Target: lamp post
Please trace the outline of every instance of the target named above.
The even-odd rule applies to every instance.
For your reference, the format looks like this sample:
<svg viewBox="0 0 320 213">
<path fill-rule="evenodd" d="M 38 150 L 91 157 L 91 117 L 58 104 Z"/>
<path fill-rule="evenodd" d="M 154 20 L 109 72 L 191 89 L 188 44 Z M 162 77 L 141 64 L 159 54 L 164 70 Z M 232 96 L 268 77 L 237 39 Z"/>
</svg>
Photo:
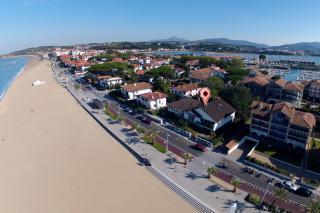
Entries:
<svg viewBox="0 0 320 213">
<path fill-rule="evenodd" d="M 168 153 L 169 149 L 169 135 L 167 131 L 166 133 L 166 150 Z"/>
<path fill-rule="evenodd" d="M 267 188 L 260 202 L 259 206 L 261 207 L 261 206 L 266 195 L 268 191 L 270 184 L 271 186 L 272 181 L 269 181 L 267 187 Z"/>
</svg>

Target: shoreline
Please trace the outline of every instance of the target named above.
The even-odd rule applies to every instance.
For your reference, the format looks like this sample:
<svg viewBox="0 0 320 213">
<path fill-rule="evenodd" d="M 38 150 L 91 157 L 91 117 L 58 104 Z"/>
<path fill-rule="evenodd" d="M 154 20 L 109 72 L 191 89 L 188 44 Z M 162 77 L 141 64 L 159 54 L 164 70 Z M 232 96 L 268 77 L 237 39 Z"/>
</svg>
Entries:
<svg viewBox="0 0 320 213">
<path fill-rule="evenodd" d="M 12 57 L 5 57 L 8 58 L 25 57 L 27 58 L 27 61 L 25 65 L 21 68 L 20 69 L 15 76 L 11 80 L 7 82 L 4 88 L 4 90 L 0 95 L 0 102 L 5 98 L 7 93 L 10 88 L 19 77 L 25 70 L 29 63 L 33 60 L 36 60 L 32 57 L 37 57 L 35 56 L 14 56 Z"/>
</svg>

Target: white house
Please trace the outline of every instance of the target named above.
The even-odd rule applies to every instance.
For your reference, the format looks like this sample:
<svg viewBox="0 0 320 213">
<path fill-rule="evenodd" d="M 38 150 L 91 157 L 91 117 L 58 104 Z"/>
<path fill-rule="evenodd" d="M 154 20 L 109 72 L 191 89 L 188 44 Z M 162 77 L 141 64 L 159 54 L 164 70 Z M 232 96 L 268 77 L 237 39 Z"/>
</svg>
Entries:
<svg viewBox="0 0 320 213">
<path fill-rule="evenodd" d="M 215 131 L 229 123 L 233 122 L 235 118 L 236 110 L 230 105 L 222 99 L 218 98 L 210 103 L 205 107 L 203 105 L 198 99 L 189 98 L 185 98 L 176 102 L 175 102 L 168 105 L 168 110 L 176 115 L 181 118 L 185 119 L 187 122 L 192 123 L 202 128 L 204 128 L 214 132 Z"/>
<path fill-rule="evenodd" d="M 197 83 L 190 83 L 192 84 L 180 85 L 176 87 L 173 87 L 171 90 L 172 93 L 177 95 L 181 97 L 190 97 L 197 96 L 199 93 L 201 89 L 198 85 Z"/>
<path fill-rule="evenodd" d="M 137 98 L 138 103 L 139 103 L 143 105 L 148 109 L 155 110 L 157 110 L 161 108 L 166 107 L 167 100 L 166 99 L 168 96 L 166 94 L 159 92 L 151 92 L 153 93 L 149 93 L 138 96 L 138 100 Z"/>
<path fill-rule="evenodd" d="M 137 83 L 129 84 L 122 86 L 121 91 L 123 96 L 128 100 L 133 100 L 137 99 L 138 96 L 144 94 L 151 93 L 152 91 L 152 86 L 148 83 L 142 82 Z"/>
<path fill-rule="evenodd" d="M 122 78 L 118 77 L 114 77 L 105 75 L 106 76 L 99 76 L 97 77 L 98 81 L 98 84 L 103 87 L 109 87 L 117 85 L 121 85 L 123 81 L 122 82 Z"/>
</svg>

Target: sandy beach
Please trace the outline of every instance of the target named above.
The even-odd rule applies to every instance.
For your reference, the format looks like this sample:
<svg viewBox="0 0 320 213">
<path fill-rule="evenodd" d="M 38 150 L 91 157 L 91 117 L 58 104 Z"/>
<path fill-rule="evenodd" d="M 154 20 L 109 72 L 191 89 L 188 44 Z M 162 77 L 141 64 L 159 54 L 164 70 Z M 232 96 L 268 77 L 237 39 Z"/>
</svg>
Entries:
<svg viewBox="0 0 320 213">
<path fill-rule="evenodd" d="M 193 212 L 196 211 L 142 167 L 138 165 L 136 160 L 119 144 L 109 135 L 87 114 L 65 89 L 56 84 L 47 61 L 39 61 L 33 60 L 28 65 L 26 69 L 17 79 L 10 88 L 6 96 L 0 103 L 0 212 L 11 213 L 79 213 L 134 212 Z M 46 84 L 36 87 L 32 87 L 32 83 L 36 80 L 46 81 Z"/>
</svg>

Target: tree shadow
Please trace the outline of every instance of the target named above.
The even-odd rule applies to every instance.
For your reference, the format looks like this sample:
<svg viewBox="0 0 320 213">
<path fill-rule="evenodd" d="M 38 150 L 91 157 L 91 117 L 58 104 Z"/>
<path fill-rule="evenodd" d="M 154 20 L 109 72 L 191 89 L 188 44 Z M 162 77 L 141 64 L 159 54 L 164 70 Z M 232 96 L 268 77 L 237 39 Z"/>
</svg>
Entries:
<svg viewBox="0 0 320 213">
<path fill-rule="evenodd" d="M 221 191 L 221 187 L 217 185 L 211 185 L 207 187 L 206 190 L 210 192 L 214 192 Z"/>
<path fill-rule="evenodd" d="M 165 159 L 164 162 L 170 165 L 174 164 L 175 162 L 176 164 L 176 159 L 172 158 L 168 157 L 170 158 Z"/>
<path fill-rule="evenodd" d="M 186 174 L 186 177 L 192 179 L 193 180 L 201 178 L 205 178 L 208 176 L 205 175 L 201 175 L 200 173 L 200 175 L 193 172 L 190 172 Z"/>
<path fill-rule="evenodd" d="M 127 137 L 138 137 L 138 134 L 135 132 L 129 132 L 125 134 Z"/>
<path fill-rule="evenodd" d="M 135 145 L 139 143 L 140 143 L 140 139 L 136 137 L 129 137 L 125 139 L 127 140 L 126 141 L 130 146 L 131 144 Z"/>
<path fill-rule="evenodd" d="M 122 128 L 121 131 L 122 132 L 126 133 L 131 131 L 129 130 L 131 129 L 126 128 Z"/>
</svg>

